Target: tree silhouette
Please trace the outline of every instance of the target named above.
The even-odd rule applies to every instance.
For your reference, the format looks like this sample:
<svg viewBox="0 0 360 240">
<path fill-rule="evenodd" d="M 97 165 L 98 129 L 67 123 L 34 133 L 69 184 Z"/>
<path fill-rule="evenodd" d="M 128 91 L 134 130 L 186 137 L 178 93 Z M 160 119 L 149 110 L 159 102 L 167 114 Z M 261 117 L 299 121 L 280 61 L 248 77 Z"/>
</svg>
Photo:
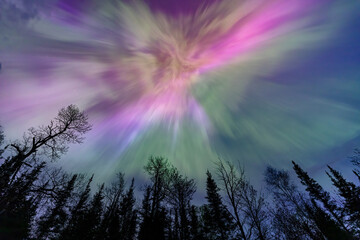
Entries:
<svg viewBox="0 0 360 240">
<path fill-rule="evenodd" d="M 207 225 L 206 231 L 208 239 L 219 239 L 224 240 L 229 238 L 233 229 L 233 224 L 232 219 L 225 205 L 223 204 L 222 199 L 219 193 L 220 190 L 217 185 L 210 172 L 208 170 L 206 173 L 207 177 L 206 186 L 206 198 L 208 202 L 207 208 L 205 212 L 203 217 L 206 225 Z"/>
<path fill-rule="evenodd" d="M 102 220 L 102 228 L 106 233 L 109 238 L 120 238 L 120 223 L 119 214 L 120 202 L 123 196 L 124 189 L 125 185 L 124 175 L 121 173 L 117 173 L 117 180 L 111 184 L 111 187 L 105 189 L 105 198 L 107 202 L 106 205 L 103 219 Z"/>
<path fill-rule="evenodd" d="M 190 239 L 190 202 L 196 190 L 196 186 L 194 180 L 183 176 L 173 167 L 169 169 L 168 183 L 165 188 L 166 190 L 166 199 L 167 201 L 177 214 L 175 217 L 175 221 L 179 222 L 179 239 L 181 240 Z"/>
<path fill-rule="evenodd" d="M 240 167 L 236 168 L 232 163 L 228 162 L 224 163 L 223 161 L 219 160 L 217 164 L 217 172 L 223 186 L 231 208 L 231 212 L 242 239 L 251 239 L 254 232 L 257 239 L 266 239 L 268 230 L 265 224 L 267 220 L 264 214 L 265 202 L 263 197 L 259 196 L 257 192 L 246 178 L 244 169 Z"/>
<path fill-rule="evenodd" d="M 142 204 L 139 208 L 136 199 L 134 178 L 128 188 L 124 174 L 118 173 L 116 181 L 108 185 L 102 184 L 96 192 L 92 193 L 93 174 L 88 180 L 83 174 L 69 174 L 61 169 L 48 164 L 49 160 L 57 159 L 66 151 L 70 143 L 80 143 L 85 133 L 91 128 L 86 116 L 73 105 L 60 110 L 58 115 L 49 125 L 30 129 L 21 140 L 11 142 L 4 147 L 4 134 L 0 126 L 0 239 L 96 240 L 100 239 L 149 240 L 229 240 L 237 239 L 256 240 L 288 239 L 301 240 L 341 240 L 360 239 L 360 186 L 350 181 L 338 171 L 329 166 L 326 172 L 336 191 L 332 194 L 327 191 L 297 164 L 293 161 L 293 167 L 300 181 L 307 190 L 302 192 L 290 178 L 288 172 L 268 167 L 265 173 L 265 181 L 272 200 L 266 199 L 265 194 L 254 187 L 246 177 L 244 169 L 229 162 L 220 161 L 215 165 L 219 181 L 219 187 L 210 172 L 206 171 L 206 203 L 195 206 L 192 202 L 196 187 L 195 180 L 185 176 L 163 157 L 150 157 L 144 168 L 150 179 L 143 186 Z M 352 160 L 355 167 L 359 167 L 358 153 Z M 360 179 L 360 170 L 356 168 L 352 171 Z"/>
<path fill-rule="evenodd" d="M 4 134 L 1 124 L 0 126 L 0 147 L 3 145 L 4 141 Z M 3 158 L 2 155 L 4 151 L 4 149 L 0 148 L 0 160 L 4 159 Z"/>
<path fill-rule="evenodd" d="M 198 208 L 196 206 L 192 205 L 190 211 L 190 230 L 191 238 L 189 239 L 196 240 L 203 240 L 205 239 L 203 235 L 204 233 L 202 232 L 201 225 L 199 218 Z"/>
<path fill-rule="evenodd" d="M 297 187 L 290 179 L 288 172 L 282 170 L 278 170 L 268 166 L 265 172 L 265 181 L 269 190 L 273 197 L 273 206 L 270 210 L 272 221 L 272 228 L 273 235 L 287 239 L 324 239 L 321 232 L 314 221 L 309 216 L 307 208 L 311 205 L 305 195 L 299 191 Z"/>
<path fill-rule="evenodd" d="M 151 194 L 151 188 L 148 186 L 145 191 L 145 193 L 142 202 L 142 207 L 140 211 L 141 219 L 141 220 L 138 238 L 141 239 L 147 239 L 147 234 L 151 233 L 152 222 L 152 218 L 150 213 L 151 211 L 151 204 L 150 200 Z"/>
<path fill-rule="evenodd" d="M 49 125 L 37 128 L 31 128 L 24 136 L 22 140 L 10 142 L 5 148 L 0 151 L 0 160 L 2 160 L 0 167 L 0 226 L 6 226 L 6 232 L 27 233 L 38 204 L 41 200 L 41 195 L 44 194 L 45 185 L 41 188 L 36 185 L 46 165 L 46 158 L 54 159 L 57 158 L 66 151 L 69 143 L 81 143 L 84 134 L 92 128 L 87 120 L 87 116 L 83 113 L 74 105 L 71 105 L 66 108 L 61 109 L 55 119 L 51 121 Z M 4 137 L 2 130 L 0 132 L 0 147 L 3 142 Z M 5 151 L 7 158 L 2 158 Z M 1 230 L 0 235 L 5 231 Z M 40 195 L 39 191 L 43 192 Z"/>
<path fill-rule="evenodd" d="M 81 192 L 79 198 L 77 202 L 71 209 L 70 219 L 69 219 L 68 223 L 61 233 L 58 239 L 68 240 L 77 239 L 82 239 L 83 237 L 84 232 L 88 231 L 88 227 L 85 223 L 86 221 L 85 216 L 88 210 L 89 206 L 89 201 L 91 188 L 90 185 L 93 179 L 93 175 L 88 181 L 86 186 L 84 190 Z"/>
<path fill-rule="evenodd" d="M 148 162 L 144 168 L 150 177 L 151 184 L 146 188 L 146 192 L 143 203 L 142 214 L 142 222 L 140 226 L 139 239 L 143 240 L 152 239 L 165 239 L 166 223 L 166 219 L 167 211 L 164 205 L 164 201 L 166 197 L 166 190 L 170 174 L 171 169 L 173 168 L 167 160 L 161 157 L 150 157 Z"/>
<path fill-rule="evenodd" d="M 238 193 L 239 189 L 241 189 L 241 185 L 243 184 L 243 172 L 239 173 L 242 174 L 239 176 L 237 171 L 234 166 L 229 162 L 224 163 L 223 161 L 219 160 L 217 164 L 217 172 L 224 189 L 229 202 L 232 209 L 232 215 L 239 230 L 241 238 L 245 240 L 249 238 L 249 232 L 246 231 L 245 226 L 245 218 L 241 215 L 242 203 L 241 199 Z"/>
<path fill-rule="evenodd" d="M 129 188 L 120 205 L 120 212 L 119 210 L 120 218 L 120 233 L 121 239 L 126 240 L 130 240 L 134 239 L 135 233 L 136 235 L 137 221 L 137 211 L 135 208 L 135 202 L 136 204 L 134 193 L 134 179 L 132 179 L 131 185 Z"/>
<path fill-rule="evenodd" d="M 355 166 L 360 167 L 360 148 L 356 148 L 354 151 L 354 155 L 351 157 L 351 161 Z"/>
<path fill-rule="evenodd" d="M 87 226 L 87 231 L 83 233 L 83 238 L 80 239 L 91 239 L 95 240 L 98 239 L 102 239 L 105 234 L 105 232 L 101 224 L 101 219 L 103 212 L 103 203 L 104 195 L 103 190 L 104 192 L 104 184 L 102 184 L 97 192 L 96 192 L 91 201 L 88 209 L 86 213 L 85 212 L 84 222 L 84 226 Z"/>
<path fill-rule="evenodd" d="M 342 176 L 340 172 L 337 171 L 329 166 L 328 167 L 331 173 L 327 172 L 327 173 L 333 184 L 337 189 L 338 190 L 338 194 L 343 198 L 344 202 L 344 209 L 350 218 L 349 220 L 359 228 L 360 228 L 360 187 L 357 186 L 353 183 L 348 181 Z"/>
<path fill-rule="evenodd" d="M 320 230 L 322 234 L 317 236 L 312 236 L 313 239 L 317 238 L 320 239 L 324 239 L 335 240 L 349 240 L 354 238 L 343 230 L 341 228 L 331 217 L 329 214 L 320 207 L 318 205 L 314 199 L 312 199 L 311 202 L 312 205 L 306 205 L 307 212 L 308 212 L 310 216 L 314 221 Z"/>
<path fill-rule="evenodd" d="M 350 234 L 350 232 L 348 228 L 345 224 L 345 220 L 344 220 L 339 208 L 336 204 L 331 198 L 329 193 L 324 190 L 314 179 L 310 178 L 308 174 L 298 165 L 293 161 L 292 160 L 293 166 L 293 167 L 297 175 L 301 182 L 306 188 L 306 190 L 309 194 L 311 198 L 318 201 L 322 203 L 324 207 L 336 221 L 340 226 L 343 230 Z"/>
<path fill-rule="evenodd" d="M 68 217 L 67 212 L 67 208 L 66 210 L 68 200 L 72 194 L 77 177 L 75 173 L 68 182 L 64 189 L 57 193 L 56 200 L 54 204 L 54 208 L 50 209 L 42 216 L 38 224 L 38 233 L 37 238 L 42 239 L 53 238 L 57 236 L 61 233 L 64 222 L 66 222 Z"/>
</svg>

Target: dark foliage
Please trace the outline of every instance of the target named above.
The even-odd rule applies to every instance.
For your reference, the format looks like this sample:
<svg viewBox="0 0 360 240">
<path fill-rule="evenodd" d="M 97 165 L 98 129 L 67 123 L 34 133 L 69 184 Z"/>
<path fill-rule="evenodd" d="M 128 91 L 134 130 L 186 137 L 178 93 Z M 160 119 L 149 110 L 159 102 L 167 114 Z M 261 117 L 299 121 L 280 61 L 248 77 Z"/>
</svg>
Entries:
<svg viewBox="0 0 360 240">
<path fill-rule="evenodd" d="M 230 214 L 226 206 L 223 204 L 221 195 L 219 194 L 220 190 L 217 185 L 210 172 L 208 170 L 206 174 L 207 175 L 206 188 L 206 197 L 208 204 L 204 206 L 204 210 L 202 220 L 203 218 L 205 229 L 204 227 L 204 232 L 207 239 L 219 239 L 223 240 L 228 239 L 228 235 L 229 237 L 234 228 L 234 224 Z"/>
<path fill-rule="evenodd" d="M 254 239 L 335 240 L 360 239 L 360 185 L 348 180 L 340 172 L 329 166 L 326 173 L 336 191 L 333 195 L 327 191 L 303 169 L 293 161 L 293 167 L 298 178 L 305 187 L 305 191 L 301 191 L 291 179 L 288 172 L 268 167 L 265 173 L 265 181 L 270 198 L 266 198 L 264 193 L 255 189 L 246 177 L 244 169 L 229 162 L 219 161 L 216 166 L 216 178 L 207 170 L 206 175 L 206 203 L 196 207 L 192 202 L 196 187 L 195 181 L 183 175 L 163 157 L 151 157 L 144 168 L 149 177 L 148 183 L 142 187 L 143 195 L 141 205 L 136 200 L 134 178 L 129 184 L 125 180 L 124 174 L 119 173 L 116 180 L 109 186 L 101 185 L 92 193 L 93 176 L 87 179 L 84 175 L 66 173 L 60 169 L 49 166 L 48 162 L 59 158 L 68 148 L 68 144 L 81 142 L 85 133 L 91 128 L 84 113 L 80 112 L 77 107 L 71 105 L 60 110 L 58 115 L 49 125 L 31 129 L 20 141 L 11 142 L 4 147 L 4 133 L 0 127 L 0 239 L 21 239 L 96 240 L 100 239 L 147 240 L 207 240 Z M 358 149 L 353 158 L 355 177 L 360 179 Z"/>
</svg>

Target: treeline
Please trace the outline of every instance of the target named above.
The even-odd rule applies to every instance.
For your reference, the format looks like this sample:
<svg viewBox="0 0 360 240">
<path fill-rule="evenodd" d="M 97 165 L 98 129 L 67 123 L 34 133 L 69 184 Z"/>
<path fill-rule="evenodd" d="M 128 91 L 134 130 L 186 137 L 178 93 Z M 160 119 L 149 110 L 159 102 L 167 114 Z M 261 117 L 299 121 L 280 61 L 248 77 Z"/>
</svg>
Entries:
<svg viewBox="0 0 360 240">
<path fill-rule="evenodd" d="M 264 174 L 266 188 L 263 192 L 255 189 L 248 180 L 242 167 L 220 160 L 216 163 L 214 173 L 206 171 L 206 198 L 203 205 L 196 206 L 192 203 L 196 187 L 195 181 L 183 175 L 163 157 L 150 157 L 144 169 L 149 178 L 146 185 L 139 186 L 143 194 L 141 201 L 136 201 L 134 180 L 127 184 L 123 174 L 119 173 L 115 181 L 107 187 L 103 184 L 96 189 L 91 189 L 93 176 L 89 177 L 79 174 L 69 174 L 57 168 L 50 167 L 48 163 L 61 157 L 71 143 L 81 143 L 84 134 L 92 128 L 86 116 L 74 104 L 60 110 L 57 116 L 49 125 L 30 129 L 21 140 L 5 143 L 3 132 L 0 130 L 0 173 L 0 239 L 48 239 L 89 240 L 93 239 L 146 240 L 178 240 L 283 239 L 299 240 L 304 239 L 360 239 L 360 185 L 347 180 L 337 171 L 329 166 L 326 172 L 336 192 L 331 194 L 327 191 L 312 178 L 297 164 L 293 161 L 293 168 L 305 191 L 300 190 L 296 184 L 291 180 L 288 172 L 269 167 Z M 352 159 L 354 165 L 354 175 L 360 182 L 360 152 Z"/>
</svg>

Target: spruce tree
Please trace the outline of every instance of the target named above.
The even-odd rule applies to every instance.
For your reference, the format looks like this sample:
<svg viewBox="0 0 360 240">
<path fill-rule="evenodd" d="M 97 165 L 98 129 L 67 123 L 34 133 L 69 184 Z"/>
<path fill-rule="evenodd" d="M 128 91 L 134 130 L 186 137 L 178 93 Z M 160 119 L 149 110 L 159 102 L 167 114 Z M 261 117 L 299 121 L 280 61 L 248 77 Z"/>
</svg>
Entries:
<svg viewBox="0 0 360 240">
<path fill-rule="evenodd" d="M 126 194 L 122 200 L 120 204 L 119 214 L 120 216 L 120 238 L 124 240 L 133 240 L 136 233 L 137 221 L 137 212 L 135 208 L 134 184 L 134 179 L 132 179 L 131 185 L 128 190 Z"/>
<path fill-rule="evenodd" d="M 330 194 L 323 189 L 314 179 L 310 178 L 308 174 L 298 165 L 293 161 L 292 160 L 293 166 L 293 168 L 295 171 L 302 184 L 306 187 L 306 190 L 309 194 L 311 198 L 318 201 L 322 203 L 324 207 L 336 221 L 342 229 L 349 233 L 350 233 L 346 225 L 345 224 L 344 220 L 338 210 L 339 210 L 340 207 L 336 205 L 336 203 L 331 199 Z"/>
<path fill-rule="evenodd" d="M 80 194 L 79 198 L 77 202 L 72 208 L 70 214 L 70 218 L 68 223 L 60 235 L 58 239 L 61 240 L 66 240 L 81 239 L 84 235 L 84 233 L 88 231 L 88 226 L 84 225 L 86 216 L 85 215 L 88 210 L 89 212 L 89 207 L 88 200 L 89 202 L 91 188 L 90 185 L 93 179 L 93 174 L 90 179 L 89 179 L 85 188 Z"/>
<path fill-rule="evenodd" d="M 104 234 L 105 235 L 104 231 L 101 227 L 101 217 L 103 213 L 103 204 L 104 192 L 103 194 L 104 188 L 104 184 L 102 184 L 99 189 L 95 194 L 93 197 L 88 210 L 85 215 L 85 220 L 84 225 L 86 225 L 88 229 L 86 233 L 84 233 L 84 238 L 82 239 L 94 239 L 94 240 L 103 238 Z"/>
<path fill-rule="evenodd" d="M 198 211 L 197 206 L 196 208 L 193 204 L 190 209 L 190 228 L 191 238 L 189 239 L 196 240 L 200 240 L 204 239 L 201 229 L 201 225 L 199 220 Z"/>
<path fill-rule="evenodd" d="M 360 181 L 360 171 L 358 170 L 353 170 L 353 173 L 357 176 L 359 183 Z"/>
<path fill-rule="evenodd" d="M 265 181 L 268 189 L 273 196 L 273 207 L 270 207 L 270 215 L 272 223 L 271 225 L 273 234 L 273 237 L 279 237 L 281 236 L 286 239 L 325 239 L 322 237 L 317 238 L 313 236 L 322 236 L 321 232 L 307 210 L 307 206 L 311 206 L 309 199 L 303 194 L 291 180 L 288 171 L 280 170 L 268 166 L 265 172 Z"/>
<path fill-rule="evenodd" d="M 104 184 L 102 184 L 99 189 L 94 195 L 91 199 L 89 203 L 84 204 L 79 201 L 77 205 L 80 207 L 73 218 L 70 219 L 68 227 L 64 229 L 64 230 L 58 239 L 61 240 L 70 240 L 74 239 L 81 240 L 94 240 L 103 239 L 106 235 L 104 230 L 101 225 L 101 219 L 103 212 Z M 88 198 L 87 193 L 87 187 L 82 195 L 86 203 Z M 75 208 L 73 212 L 74 214 Z M 79 206 L 82 205 L 82 207 Z"/>
<path fill-rule="evenodd" d="M 322 237 L 324 237 L 329 240 L 351 240 L 353 239 L 352 235 L 343 230 L 329 215 L 330 214 L 326 213 L 321 207 L 320 208 L 314 199 L 311 200 L 311 205 L 309 204 L 306 205 L 306 208 L 309 214 L 314 221 L 317 226 L 320 230 L 322 234 L 323 235 L 313 235 L 312 238 L 315 239 L 325 239 Z"/>
<path fill-rule="evenodd" d="M 58 193 L 55 201 L 54 208 L 53 208 L 42 216 L 40 221 L 38 224 L 38 239 L 45 239 L 57 237 L 60 233 L 64 224 L 67 220 L 68 216 L 66 206 L 67 202 L 71 195 L 73 191 L 76 179 L 78 178 L 76 174 L 71 177 L 64 189 Z"/>
<path fill-rule="evenodd" d="M 6 226 L 7 231 L 11 231 L 11 229 L 16 229 L 17 235 L 25 236 L 29 230 L 32 219 L 36 213 L 37 203 L 44 201 L 44 192 L 36 185 L 47 162 L 38 159 L 43 158 L 57 159 L 66 152 L 70 143 L 79 143 L 83 140 L 83 136 L 91 127 L 87 120 L 87 116 L 83 113 L 74 105 L 71 105 L 66 108 L 62 108 L 58 113 L 57 117 L 46 126 L 41 126 L 37 128 L 30 128 L 21 140 L 11 142 L 2 149 L 0 149 L 0 218 L 0 236 L 1 234 L 1 228 Z M 39 224 L 53 224 L 49 222 L 57 221 L 57 217 L 65 218 L 59 209 L 59 214 L 53 213 L 54 220 L 49 216 L 48 222 L 45 221 L 45 215 L 39 222 Z M 3 143 L 4 136 L 1 128 L 0 131 L 0 148 Z M 50 230 L 55 232 L 59 231 L 57 224 Z M 62 194 L 50 190 L 48 195 Z M 54 205 L 59 207 L 61 204 L 57 201 Z M 39 226 L 37 231 L 43 227 Z M 6 159 L 2 156 L 6 154 Z"/>
<path fill-rule="evenodd" d="M 150 230 L 150 194 L 151 190 L 150 187 L 147 187 L 142 201 L 142 206 L 140 210 L 141 222 L 140 222 L 138 238 L 139 239 L 141 240 L 146 239 L 146 234 L 151 231 Z"/>
<path fill-rule="evenodd" d="M 120 237 L 120 209 L 119 211 L 120 206 L 120 202 L 123 197 L 123 193 L 125 185 L 124 174 L 118 172 L 116 181 L 111 184 L 111 187 L 105 189 L 105 193 L 107 202 L 105 205 L 105 210 L 103 218 L 101 224 L 101 229 L 106 233 L 103 239 L 112 239 Z"/>
<path fill-rule="evenodd" d="M 0 126 L 0 160 L 4 159 L 3 158 L 2 155 L 4 151 L 4 149 L 2 149 L 2 146 L 4 142 L 5 137 L 4 134 L 1 124 Z"/>
<path fill-rule="evenodd" d="M 355 224 L 359 229 L 360 227 L 360 187 L 357 186 L 353 183 L 346 180 L 340 173 L 329 166 L 328 167 L 331 173 L 327 172 L 326 172 L 333 184 L 337 189 L 340 196 L 343 198 L 344 202 L 344 209 L 346 213 L 350 216 L 350 221 Z"/>
<path fill-rule="evenodd" d="M 219 193 L 219 189 L 215 181 L 212 177 L 211 173 L 207 170 L 206 193 L 206 198 L 208 202 L 208 210 L 205 214 L 205 221 L 208 226 L 210 231 L 210 235 L 216 239 L 221 239 L 223 240 L 228 239 L 233 226 L 233 223 L 231 217 L 228 212 L 225 205 L 222 203 L 222 199 Z"/>
</svg>

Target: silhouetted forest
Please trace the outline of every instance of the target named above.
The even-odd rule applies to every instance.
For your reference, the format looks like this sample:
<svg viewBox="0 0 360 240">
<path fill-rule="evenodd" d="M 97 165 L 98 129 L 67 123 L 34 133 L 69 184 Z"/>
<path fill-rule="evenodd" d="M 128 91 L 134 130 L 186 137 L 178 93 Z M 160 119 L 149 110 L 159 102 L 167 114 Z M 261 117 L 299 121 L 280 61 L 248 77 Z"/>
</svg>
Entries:
<svg viewBox="0 0 360 240">
<path fill-rule="evenodd" d="M 128 240 L 132 239 L 147 240 L 185 240 L 274 239 L 335 239 L 360 239 L 360 152 L 356 151 L 353 160 L 356 183 L 348 181 L 339 171 L 329 166 L 326 173 L 333 186 L 331 193 L 326 190 L 296 163 L 292 162 L 294 170 L 298 178 L 296 182 L 292 180 L 288 172 L 268 166 L 263 176 L 266 186 L 262 191 L 255 189 L 248 179 L 244 170 L 236 164 L 221 160 L 216 163 L 213 172 L 203 172 L 206 179 L 206 197 L 202 205 L 193 205 L 193 196 L 197 189 L 194 179 L 190 179 L 177 170 L 167 159 L 160 157 L 150 157 L 144 169 L 148 176 L 148 183 L 137 186 L 135 180 L 128 182 L 122 172 L 117 175 L 116 181 L 108 185 L 103 184 L 96 189 L 91 189 L 93 177 L 80 174 L 70 174 L 51 166 L 50 162 L 58 159 L 67 151 L 69 144 L 82 142 L 84 134 L 91 129 L 87 116 L 73 104 L 60 110 L 56 118 L 47 125 L 36 128 L 30 128 L 23 138 L 12 142 L 4 140 L 3 130 L 0 134 L 0 239 L 63 239 L 67 240 L 114 239 Z M 135 188 L 142 190 L 143 196 L 135 196 Z M 306 188 L 301 190 L 299 182 Z"/>
</svg>

